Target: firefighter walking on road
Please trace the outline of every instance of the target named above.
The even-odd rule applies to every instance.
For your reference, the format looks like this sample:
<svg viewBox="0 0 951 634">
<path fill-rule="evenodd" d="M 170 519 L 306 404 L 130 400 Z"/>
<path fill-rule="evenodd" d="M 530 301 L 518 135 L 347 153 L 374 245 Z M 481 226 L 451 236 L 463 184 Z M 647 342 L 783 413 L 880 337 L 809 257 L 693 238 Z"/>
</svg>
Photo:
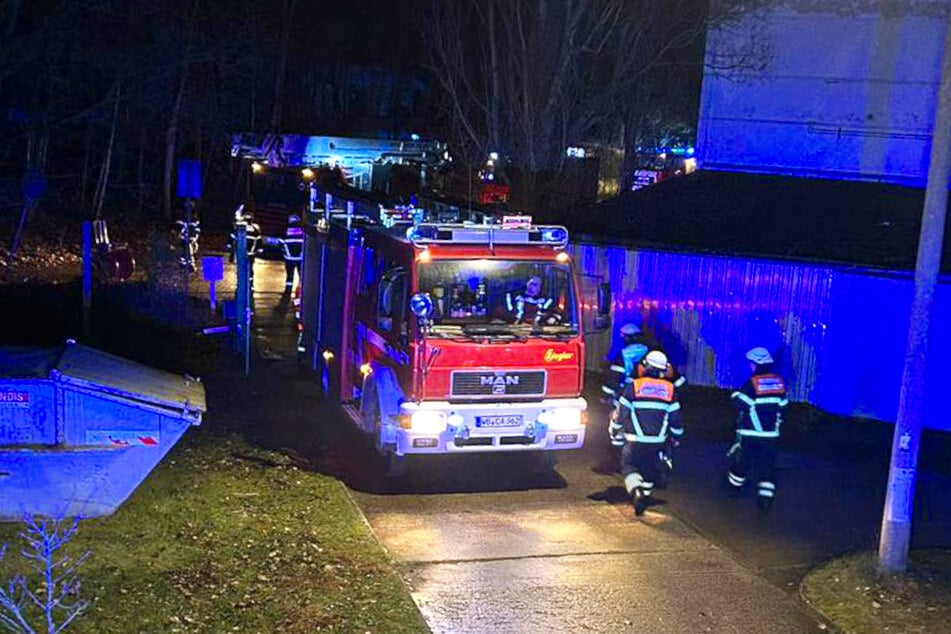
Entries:
<svg viewBox="0 0 951 634">
<path fill-rule="evenodd" d="M 649 505 L 656 481 L 660 478 L 664 467 L 661 460 L 669 436 L 680 437 L 683 433 L 679 400 L 673 383 L 665 377 L 668 364 L 666 354 L 655 350 L 648 353 L 642 361 L 642 375 L 626 383 L 611 418 L 609 429 L 613 445 L 622 446 L 621 469 L 626 490 L 632 499 L 636 516 L 641 516 Z"/>
<path fill-rule="evenodd" d="M 283 242 L 283 256 L 285 264 L 286 275 L 285 286 L 285 293 L 291 293 L 294 287 L 295 275 L 296 270 L 298 280 L 300 277 L 300 269 L 302 257 L 303 245 L 303 230 L 300 225 L 301 225 L 300 217 L 295 214 L 288 215 L 287 225 Z"/>
<path fill-rule="evenodd" d="M 780 429 L 788 406 L 785 383 L 781 377 L 773 371 L 774 360 L 764 347 L 754 347 L 745 356 L 750 361 L 751 377 L 741 388 L 731 394 L 731 399 L 739 410 L 736 426 L 736 441 L 729 450 L 731 461 L 727 476 L 731 494 L 739 496 L 748 480 L 756 481 L 757 488 L 757 502 L 761 509 L 768 510 L 772 507 L 776 493 L 775 466 Z"/>
</svg>

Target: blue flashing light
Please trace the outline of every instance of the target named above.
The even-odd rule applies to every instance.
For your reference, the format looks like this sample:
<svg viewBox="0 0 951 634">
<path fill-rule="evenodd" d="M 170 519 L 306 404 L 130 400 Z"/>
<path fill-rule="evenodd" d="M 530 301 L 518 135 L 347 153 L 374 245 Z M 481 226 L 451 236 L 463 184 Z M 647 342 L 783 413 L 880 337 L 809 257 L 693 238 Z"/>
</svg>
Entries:
<svg viewBox="0 0 951 634">
<path fill-rule="evenodd" d="M 420 136 L 418 134 L 414 133 L 413 132 L 410 136 L 411 140 L 414 141 L 418 141 L 420 140 Z"/>
<path fill-rule="evenodd" d="M 542 241 L 560 244 L 566 243 L 568 238 L 566 230 L 561 228 L 551 228 L 549 229 L 545 229 L 542 233 Z"/>
</svg>

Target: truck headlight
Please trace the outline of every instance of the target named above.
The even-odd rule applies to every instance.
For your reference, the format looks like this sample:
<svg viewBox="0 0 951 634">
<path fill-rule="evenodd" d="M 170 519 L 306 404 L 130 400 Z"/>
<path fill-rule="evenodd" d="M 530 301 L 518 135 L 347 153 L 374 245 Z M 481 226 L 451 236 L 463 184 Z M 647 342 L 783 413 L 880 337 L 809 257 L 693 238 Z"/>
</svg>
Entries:
<svg viewBox="0 0 951 634">
<path fill-rule="evenodd" d="M 581 426 L 582 422 L 582 410 L 574 408 L 554 408 L 556 409 L 546 411 L 539 415 L 538 420 L 553 430 L 560 430 L 575 429 Z"/>
<path fill-rule="evenodd" d="M 427 410 L 420 410 L 413 413 L 410 418 L 411 426 L 412 431 L 416 432 L 437 434 L 443 432 L 446 428 L 446 415 L 442 412 Z"/>
</svg>

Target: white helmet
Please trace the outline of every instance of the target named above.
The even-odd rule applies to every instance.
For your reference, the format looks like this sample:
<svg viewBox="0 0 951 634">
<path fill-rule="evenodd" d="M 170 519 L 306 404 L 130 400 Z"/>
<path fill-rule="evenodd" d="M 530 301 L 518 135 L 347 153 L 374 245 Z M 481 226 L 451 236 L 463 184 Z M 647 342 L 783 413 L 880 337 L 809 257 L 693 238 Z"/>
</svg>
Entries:
<svg viewBox="0 0 951 634">
<path fill-rule="evenodd" d="M 767 349 L 763 347 L 754 347 L 746 353 L 746 358 L 755 364 L 759 365 L 772 364 L 774 361 Z"/>
<path fill-rule="evenodd" d="M 636 324 L 632 323 L 627 323 L 621 327 L 620 332 L 621 336 L 635 336 L 641 334 L 641 330 Z"/>
<path fill-rule="evenodd" d="M 665 354 L 659 350 L 655 350 L 650 352 L 645 356 L 644 361 L 647 366 L 660 370 L 666 370 L 668 364 L 668 360 Z"/>
</svg>

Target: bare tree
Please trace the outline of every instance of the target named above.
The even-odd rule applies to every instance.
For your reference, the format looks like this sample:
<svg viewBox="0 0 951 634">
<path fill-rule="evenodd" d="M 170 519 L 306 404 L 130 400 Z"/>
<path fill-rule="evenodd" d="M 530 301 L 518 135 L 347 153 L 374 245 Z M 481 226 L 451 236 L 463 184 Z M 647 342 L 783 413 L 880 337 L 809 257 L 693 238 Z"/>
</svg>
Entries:
<svg viewBox="0 0 951 634">
<path fill-rule="evenodd" d="M 288 49 L 290 42 L 291 29 L 294 19 L 296 8 L 297 0 L 284 0 L 280 52 L 277 70 L 275 77 L 274 98 L 271 123 L 271 129 L 278 133 L 282 122 L 283 100 L 283 95 L 287 69 Z"/>
<path fill-rule="evenodd" d="M 447 110 L 445 115 L 454 147 L 469 164 L 481 162 L 490 148 L 507 154 L 518 174 L 519 203 L 530 210 L 549 203 L 541 194 L 558 183 L 558 175 L 565 171 L 565 146 L 595 137 L 612 137 L 622 124 L 630 163 L 643 116 L 655 103 L 654 85 L 677 50 L 701 44 L 708 28 L 738 19 L 759 7 L 764 0 L 670 0 L 661 4 L 645 0 L 462 0 L 454 2 L 428 1 L 422 15 L 430 69 L 443 94 Z M 756 60 L 749 50 L 723 56 L 723 71 Z"/>
</svg>

